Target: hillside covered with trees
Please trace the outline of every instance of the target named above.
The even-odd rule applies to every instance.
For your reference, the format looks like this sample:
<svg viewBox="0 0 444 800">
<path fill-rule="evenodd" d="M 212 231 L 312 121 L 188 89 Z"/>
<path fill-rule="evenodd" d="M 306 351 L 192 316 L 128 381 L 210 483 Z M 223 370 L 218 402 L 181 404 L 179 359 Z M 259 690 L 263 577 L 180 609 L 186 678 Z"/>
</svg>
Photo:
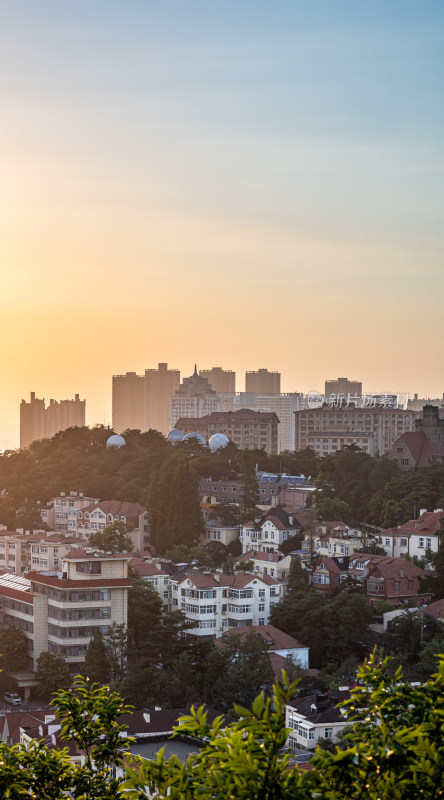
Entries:
<svg viewBox="0 0 444 800">
<path fill-rule="evenodd" d="M 196 482 L 200 476 L 211 476 L 216 480 L 248 476 L 254 468 L 274 473 L 303 474 L 312 478 L 317 488 L 313 501 L 320 519 L 341 519 L 345 522 L 360 521 L 386 527 L 402 524 L 421 508 L 433 509 L 444 506 L 444 465 L 435 464 L 421 470 L 402 473 L 394 463 L 384 458 L 372 457 L 353 446 L 321 459 L 309 449 L 297 453 L 285 452 L 278 455 L 268 455 L 262 450 L 240 451 L 233 443 L 213 454 L 196 442 L 188 441 L 172 446 L 161 433 L 151 430 L 144 433 L 135 430 L 125 431 L 126 446 L 119 449 L 106 449 L 106 441 L 113 431 L 103 426 L 71 428 L 55 435 L 52 439 L 35 442 L 26 450 L 5 451 L 0 457 L 0 522 L 12 529 L 19 527 L 32 528 L 38 524 L 38 503 L 45 504 L 49 499 L 63 492 L 76 491 L 88 496 L 148 504 L 153 483 L 157 481 L 159 495 L 166 489 L 159 484 L 160 475 L 165 484 L 186 463 Z"/>
</svg>

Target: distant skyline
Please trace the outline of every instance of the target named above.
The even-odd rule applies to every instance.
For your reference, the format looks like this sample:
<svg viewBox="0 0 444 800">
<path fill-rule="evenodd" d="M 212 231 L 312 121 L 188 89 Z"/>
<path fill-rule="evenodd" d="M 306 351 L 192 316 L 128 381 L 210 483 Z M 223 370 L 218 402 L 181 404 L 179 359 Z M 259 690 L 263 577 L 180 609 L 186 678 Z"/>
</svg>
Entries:
<svg viewBox="0 0 444 800">
<path fill-rule="evenodd" d="M 444 162 L 443 52 L 444 8 L 440 0 L 420 4 L 415 0 L 284 2 L 217 0 L 212 2 L 79 0 L 74 4 L 48 0 L 16 4 L 0 0 L 0 89 L 3 114 L 0 129 L 0 229 L 2 372 L 0 395 L 0 450 L 19 446 L 19 403 L 33 392 L 46 399 L 86 398 L 87 424 L 111 422 L 111 375 L 147 369 L 164 360 L 185 375 L 214 366 L 236 370 L 239 389 L 246 370 L 262 367 L 282 372 L 282 391 L 322 391 L 324 380 L 343 376 L 362 381 L 366 391 L 402 391 L 440 398 L 444 389 L 442 346 Z"/>
</svg>

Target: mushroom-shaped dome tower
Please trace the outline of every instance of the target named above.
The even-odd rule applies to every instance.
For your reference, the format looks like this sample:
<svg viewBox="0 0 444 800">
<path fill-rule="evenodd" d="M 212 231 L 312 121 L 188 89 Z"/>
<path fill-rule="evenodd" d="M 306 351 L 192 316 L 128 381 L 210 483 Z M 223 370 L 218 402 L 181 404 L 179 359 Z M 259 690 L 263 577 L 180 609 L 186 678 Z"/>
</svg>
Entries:
<svg viewBox="0 0 444 800">
<path fill-rule="evenodd" d="M 184 436 L 183 432 L 178 429 L 173 429 L 168 433 L 167 438 L 167 440 L 172 443 L 175 444 L 183 440 Z"/>
<path fill-rule="evenodd" d="M 220 433 L 216 433 L 212 435 L 208 442 L 211 452 L 215 452 L 227 446 L 229 440 L 225 434 Z"/>
<path fill-rule="evenodd" d="M 190 440 L 195 441 L 200 444 L 204 446 L 206 445 L 206 441 L 205 441 L 204 437 L 196 432 L 190 432 L 184 436 L 183 441 L 188 441 Z"/>
<path fill-rule="evenodd" d="M 106 442 L 106 447 L 109 449 L 119 449 L 127 444 L 125 440 L 121 435 L 114 434 L 109 437 Z"/>
</svg>

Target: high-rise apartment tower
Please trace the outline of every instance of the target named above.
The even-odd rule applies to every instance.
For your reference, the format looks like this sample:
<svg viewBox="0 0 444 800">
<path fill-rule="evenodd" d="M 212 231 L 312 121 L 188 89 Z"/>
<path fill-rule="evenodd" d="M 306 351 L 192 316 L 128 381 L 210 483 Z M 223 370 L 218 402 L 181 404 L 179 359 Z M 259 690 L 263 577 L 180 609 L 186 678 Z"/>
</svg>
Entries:
<svg viewBox="0 0 444 800">
<path fill-rule="evenodd" d="M 245 392 L 253 392 L 257 394 L 280 394 L 280 388 L 281 374 L 278 372 L 269 372 L 268 369 L 261 368 L 256 371 L 247 371 L 245 377 Z"/>
<path fill-rule="evenodd" d="M 214 367 L 209 370 L 199 370 L 199 375 L 204 378 L 206 378 L 211 386 L 216 392 L 217 394 L 234 393 L 235 391 L 235 372 L 230 370 L 224 370 L 219 367 Z"/>
</svg>

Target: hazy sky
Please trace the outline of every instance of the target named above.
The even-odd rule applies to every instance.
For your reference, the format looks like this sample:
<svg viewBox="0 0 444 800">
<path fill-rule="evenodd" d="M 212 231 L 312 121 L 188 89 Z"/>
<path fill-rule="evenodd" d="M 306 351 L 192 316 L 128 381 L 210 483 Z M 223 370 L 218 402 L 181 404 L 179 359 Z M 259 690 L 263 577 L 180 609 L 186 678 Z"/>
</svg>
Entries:
<svg viewBox="0 0 444 800">
<path fill-rule="evenodd" d="M 0 449 L 19 446 L 19 401 L 33 391 L 44 399 L 87 398 L 87 423 L 111 422 L 111 375 L 145 369 L 165 360 L 184 374 L 216 365 L 237 370 L 240 391 L 245 370 L 261 367 L 282 371 L 283 391 L 321 390 L 326 377 L 361 379 L 368 391 L 408 391 L 435 397 L 444 391 L 442 344 L 444 166 L 443 105 L 444 5 L 441 0 L 312 1 L 210 0 L 78 0 L 71 2 L 36 0 L 0 2 L 0 323 L 2 330 L 2 381 L 0 393 Z"/>
</svg>

